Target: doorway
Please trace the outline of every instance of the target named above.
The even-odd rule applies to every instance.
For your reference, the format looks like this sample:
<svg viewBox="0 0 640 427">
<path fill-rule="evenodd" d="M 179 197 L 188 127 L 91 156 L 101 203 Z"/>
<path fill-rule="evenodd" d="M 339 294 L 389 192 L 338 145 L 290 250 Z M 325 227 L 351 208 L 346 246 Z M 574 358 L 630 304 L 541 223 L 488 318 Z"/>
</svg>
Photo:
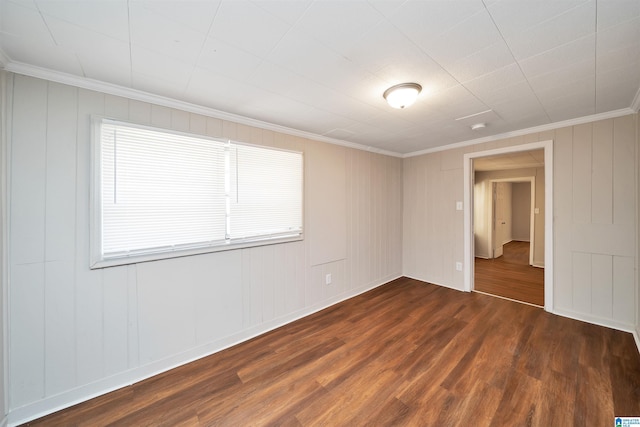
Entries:
<svg viewBox="0 0 640 427">
<path fill-rule="evenodd" d="M 543 301 L 538 300 L 534 305 L 543 305 L 546 311 L 552 311 L 553 305 L 553 264 L 552 260 L 553 248 L 552 242 L 553 230 L 552 215 L 553 209 L 552 202 L 553 176 L 552 140 L 533 143 L 481 152 L 467 153 L 464 157 L 464 197 L 465 202 L 464 217 L 464 257 L 465 291 L 474 290 L 476 248 L 483 244 L 488 248 L 490 238 L 474 229 L 474 216 L 474 189 L 477 184 L 473 166 L 485 164 L 480 169 L 487 169 L 487 164 L 491 163 L 494 171 L 532 168 L 528 165 L 521 162 L 528 154 L 537 150 L 538 156 L 544 166 L 540 186 L 545 189 L 543 197 L 541 191 L 537 192 L 541 200 L 532 198 L 532 210 L 545 206 L 536 214 L 538 219 L 542 219 L 545 225 L 541 227 L 532 227 L 532 231 L 535 229 L 528 253 L 530 260 L 527 264 L 538 265 L 545 268 L 536 270 L 537 275 L 543 277 L 544 283 L 544 289 L 541 295 Z M 508 178 L 514 178 L 512 173 L 509 177 L 507 172 L 494 172 L 492 176 L 494 180 L 508 182 Z M 504 255 L 493 259 L 493 255 L 487 259 L 505 261 Z M 490 198 L 485 194 L 484 199 L 485 204 Z M 501 246 L 506 249 L 511 250 L 510 246 Z M 490 184 L 490 195 L 494 184 Z M 526 265 L 522 267 L 535 268 L 530 265 Z M 491 231 L 487 225 L 485 232 Z"/>
<path fill-rule="evenodd" d="M 503 246 L 510 241 L 529 242 L 528 254 L 529 253 L 528 265 L 534 265 L 534 260 L 536 233 L 536 222 L 540 228 L 544 228 L 544 220 L 536 221 L 536 217 L 540 210 L 536 206 L 536 176 L 529 176 L 495 179 L 488 179 L 489 189 L 483 190 L 482 185 L 482 179 L 475 178 L 474 193 L 474 238 L 478 229 L 482 229 L 482 222 L 489 222 L 487 235 L 488 250 L 478 250 L 477 244 L 475 250 L 475 256 L 482 258 L 498 258 L 503 252 Z M 484 219 L 483 210 L 478 206 L 486 199 L 486 195 L 479 194 L 481 191 L 489 191 L 491 202 L 485 202 L 488 213 Z M 543 167 L 545 162 L 541 161 L 539 166 Z M 538 166 L 529 162 L 527 166 Z M 474 172 L 478 172 L 477 169 L 474 164 Z M 515 166 L 512 162 L 510 166 Z"/>
</svg>

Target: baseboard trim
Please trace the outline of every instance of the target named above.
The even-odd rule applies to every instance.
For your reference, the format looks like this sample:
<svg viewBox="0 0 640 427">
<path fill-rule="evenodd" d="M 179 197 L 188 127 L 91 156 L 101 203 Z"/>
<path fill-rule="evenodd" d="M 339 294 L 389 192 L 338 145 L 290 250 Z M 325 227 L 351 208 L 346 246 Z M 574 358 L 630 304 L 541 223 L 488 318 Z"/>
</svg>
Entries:
<svg viewBox="0 0 640 427">
<path fill-rule="evenodd" d="M 633 336 L 639 353 L 640 355 L 640 326 L 633 331 Z"/>
<path fill-rule="evenodd" d="M 555 308 L 551 313 L 557 315 L 597 325 L 630 333 L 633 334 L 637 344 L 635 325 L 628 323 L 583 313 L 576 312 L 571 310 Z"/>
<path fill-rule="evenodd" d="M 178 354 L 112 376 L 12 410 L 5 418 L 0 427 L 8 426 L 13 427 L 36 419 L 94 398 L 128 386 L 162 373 L 218 352 L 268 332 L 376 288 L 404 276 L 394 274 L 377 281 L 346 291 L 320 303 L 315 304 L 282 317 L 242 331 L 235 334 L 207 344 L 193 348 Z"/>
<path fill-rule="evenodd" d="M 428 284 L 432 284 L 443 287 L 451 289 L 462 292 L 465 292 L 465 290 L 461 288 L 456 287 L 449 285 L 443 284 L 433 281 L 408 275 L 405 274 L 404 277 L 423 282 Z"/>
</svg>

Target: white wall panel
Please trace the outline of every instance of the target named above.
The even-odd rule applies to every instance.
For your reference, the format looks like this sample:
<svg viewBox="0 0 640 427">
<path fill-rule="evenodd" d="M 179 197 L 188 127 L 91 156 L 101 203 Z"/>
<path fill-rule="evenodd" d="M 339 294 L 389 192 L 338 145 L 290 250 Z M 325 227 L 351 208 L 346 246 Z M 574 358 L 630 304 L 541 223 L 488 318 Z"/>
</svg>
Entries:
<svg viewBox="0 0 640 427">
<path fill-rule="evenodd" d="M 447 209 L 441 201 L 446 191 L 444 187 L 447 183 L 443 180 L 443 174 L 440 168 L 441 153 L 437 153 L 430 157 L 427 163 L 425 172 L 425 190 L 427 197 L 425 204 L 430 207 L 426 216 L 425 229 L 429 239 L 435 240 L 436 245 L 429 245 L 426 249 L 424 258 L 418 260 L 418 263 L 424 266 L 424 272 L 429 274 L 429 280 L 439 284 L 447 283 L 443 279 L 444 261 L 444 256 L 447 251 L 447 246 L 450 242 L 443 229 L 445 222 L 451 218 L 447 216 Z"/>
<path fill-rule="evenodd" d="M 241 252 L 236 250 L 214 255 L 205 255 L 198 257 L 197 263 L 193 263 L 195 277 L 200 277 L 204 279 L 193 281 L 194 286 L 196 322 L 196 342 L 200 345 L 205 344 L 221 337 L 229 336 L 242 330 L 242 310 L 237 309 L 242 306 L 242 288 L 236 285 L 240 283 L 242 257 Z"/>
<path fill-rule="evenodd" d="M 635 307 L 636 331 L 637 336 L 640 338 L 640 271 L 640 253 L 637 252 L 634 260 L 635 274 L 634 280 L 636 299 Z M 635 118 L 635 133 L 636 137 L 635 146 L 635 157 L 636 161 L 635 166 L 637 171 L 636 176 L 636 200 L 639 205 L 640 203 L 640 114 L 637 114 Z M 640 228 L 637 224 L 640 220 L 640 213 L 636 207 L 635 221 L 637 241 L 640 242 Z M 616 209 L 614 204 L 614 222 L 616 220 Z M 616 151 L 614 147 L 614 159 Z M 614 301 L 616 301 L 615 293 L 614 295 Z M 614 202 L 615 204 L 615 195 L 614 197 Z"/>
<path fill-rule="evenodd" d="M 637 227 L 637 218 L 635 210 L 634 186 L 635 168 L 635 159 L 639 136 L 635 131 L 634 124 L 638 119 L 638 115 L 617 118 L 613 120 L 614 126 L 613 156 L 614 160 L 613 177 L 613 205 L 614 223 L 622 225 L 632 225 Z"/>
<path fill-rule="evenodd" d="M 90 175 L 89 160 L 90 156 L 91 114 L 104 115 L 104 95 L 94 92 L 79 89 L 78 98 L 78 114 L 76 138 L 77 142 L 76 165 L 76 247 L 75 264 L 76 268 L 75 279 L 75 312 L 76 368 L 78 384 L 85 384 L 104 377 L 102 279 L 102 271 L 89 271 L 89 195 Z"/>
<path fill-rule="evenodd" d="M 78 90 L 68 86 L 52 83 L 48 84 L 47 103 L 46 172 L 46 198 L 45 249 L 46 261 L 73 260 L 75 256 L 75 223 L 76 171 L 77 105 Z"/>
<path fill-rule="evenodd" d="M 129 117 L 129 101 L 125 98 L 120 97 L 111 95 L 105 95 L 104 114 L 108 117 L 114 119 L 123 120 L 127 120 Z"/>
<path fill-rule="evenodd" d="M 591 198 L 592 193 L 591 189 L 592 151 L 592 123 L 574 126 L 573 139 L 573 183 L 572 187 L 573 207 L 573 223 L 591 223 L 591 209 L 592 205 Z"/>
<path fill-rule="evenodd" d="M 243 272 L 246 272 L 247 299 L 243 301 L 248 307 L 247 318 L 244 322 L 245 326 L 252 327 L 260 324 L 263 320 L 263 288 L 262 284 L 263 268 L 264 263 L 260 255 L 260 248 L 257 247 L 244 250 L 249 258 L 243 258 Z"/>
<path fill-rule="evenodd" d="M 54 395 L 75 386 L 77 381 L 76 376 L 75 325 L 75 308 L 74 265 L 73 261 L 46 262 L 44 266 L 45 278 L 45 355 L 45 395 Z"/>
<path fill-rule="evenodd" d="M 14 265 L 11 274 L 10 314 L 12 319 L 9 325 L 9 340 L 10 346 L 8 350 L 10 379 L 9 398 L 10 409 L 17 407 L 45 398 L 45 324 L 44 265 L 40 263 Z"/>
<path fill-rule="evenodd" d="M 75 336 L 76 342 L 77 378 L 79 384 L 92 382 L 104 376 L 104 369 L 103 312 L 103 297 L 102 270 L 96 271 L 88 271 L 88 263 L 87 270 L 76 272 L 75 311 L 76 309 Z"/>
<path fill-rule="evenodd" d="M 619 257 L 615 256 L 613 260 L 613 318 L 623 323 L 632 324 L 635 316 L 633 298 L 629 296 L 634 294 L 634 286 L 636 278 L 634 268 L 634 257 Z"/>
<path fill-rule="evenodd" d="M 198 257 L 184 257 L 158 262 L 152 262 L 139 264 L 137 277 L 139 310 L 138 326 L 140 335 L 140 360 L 143 364 L 169 357 L 186 349 L 194 348 L 196 342 L 196 297 L 193 289 L 202 286 L 200 282 L 209 280 L 200 274 L 202 270 L 198 268 Z M 187 280 L 184 275 L 186 271 L 190 272 Z"/>
<path fill-rule="evenodd" d="M 310 243 L 310 265 L 317 265 L 346 258 L 346 223 L 345 148 L 318 143 L 311 143 L 307 145 L 305 160 L 305 186 L 307 195 L 311 194 L 310 189 L 316 189 L 311 197 L 307 197 L 305 216 L 307 220 L 305 227 L 305 232 Z"/>
<path fill-rule="evenodd" d="M 105 364 L 103 373 L 107 376 L 120 372 L 128 368 L 128 270 L 127 265 L 109 268 L 103 270 L 103 312 L 104 344 L 103 342 Z"/>
<path fill-rule="evenodd" d="M 138 323 L 138 300 L 137 277 L 137 266 L 135 264 L 127 266 L 127 299 L 128 303 L 127 322 L 128 362 L 128 369 L 136 368 L 139 364 L 139 346 Z"/>
<path fill-rule="evenodd" d="M 554 245 L 555 268 L 554 273 L 554 299 L 556 307 L 564 309 L 571 309 L 573 296 L 572 283 L 572 269 L 565 267 L 571 265 L 572 260 L 571 237 L 571 226 L 573 219 L 573 198 L 568 196 L 572 193 L 573 181 L 573 128 L 566 128 L 556 131 L 554 142 L 554 198 L 553 202 L 555 210 Z"/>
<path fill-rule="evenodd" d="M 592 169 L 591 208 L 593 223 L 610 224 L 613 222 L 613 120 L 605 120 L 593 123 Z"/>
<path fill-rule="evenodd" d="M 206 117 L 206 135 L 217 138 L 222 137 L 222 120 L 213 118 Z"/>
<path fill-rule="evenodd" d="M 10 256 L 13 263 L 18 264 L 37 262 L 43 262 L 45 253 L 46 146 L 47 104 L 47 82 L 17 75 L 14 80 L 14 93 L 21 94 L 13 97 L 11 148 L 11 190 L 9 204 L 12 233 L 21 237 L 10 241 Z"/>
<path fill-rule="evenodd" d="M 129 103 L 129 115 L 128 120 L 135 123 L 149 125 L 151 122 L 151 105 L 140 101 L 131 100 Z"/>
<path fill-rule="evenodd" d="M 183 132 L 189 132 L 190 128 L 190 113 L 182 111 L 176 110 L 171 110 L 171 121 L 169 125 L 171 129 Z"/>
<path fill-rule="evenodd" d="M 151 125 L 163 128 L 171 128 L 172 113 L 171 109 L 167 107 L 155 105 L 151 105 Z"/>
<path fill-rule="evenodd" d="M 591 254 L 580 252 L 573 252 L 572 257 L 572 276 L 573 288 L 572 309 L 579 312 L 588 313 L 592 314 L 592 286 L 591 263 Z"/>
<path fill-rule="evenodd" d="M 0 418 L 5 419 L 8 413 L 8 396 L 9 392 L 7 380 L 9 373 L 6 368 L 7 364 L 8 339 L 7 328 L 7 288 L 8 266 L 8 252 L 5 244 L 8 237 L 7 223 L 8 211 L 7 195 L 8 164 L 7 160 L 8 134 L 7 126 L 10 122 L 9 116 L 10 92 L 6 87 L 12 84 L 12 75 L 0 70 L 0 219 L 0 241 L 4 243 L 0 244 L 0 283 L 2 284 L 0 292 L 0 316 L 1 320 L 0 335 L 0 387 Z"/>
<path fill-rule="evenodd" d="M 635 251 L 635 238 L 630 229 L 629 225 L 623 225 L 589 224 L 577 223 L 572 225 L 572 250 L 594 253 L 615 255 L 622 256 L 631 256 Z"/>
<path fill-rule="evenodd" d="M 305 265 L 305 257 L 304 242 L 294 242 L 284 246 L 283 247 L 285 254 L 283 259 L 290 268 L 284 269 L 285 279 L 282 290 L 284 303 L 283 312 L 278 312 L 279 317 L 287 313 L 298 312 L 304 308 L 304 299 Z"/>
<path fill-rule="evenodd" d="M 207 121 L 206 117 L 196 114 L 190 114 L 189 117 L 190 122 L 189 125 L 189 132 L 201 135 L 206 135 L 207 129 Z"/>
<path fill-rule="evenodd" d="M 593 302 L 592 307 L 592 314 L 604 318 L 612 318 L 613 302 L 613 256 L 609 255 L 591 254 L 591 268 L 592 298 Z"/>
<path fill-rule="evenodd" d="M 261 295 L 262 315 L 261 322 L 268 322 L 273 320 L 275 316 L 275 302 L 276 276 L 276 263 L 273 244 L 256 248 L 258 255 L 259 263 L 260 267 L 259 272 L 260 279 L 256 280 L 256 284 L 261 287 Z M 257 263 L 253 263 L 254 269 Z"/>
</svg>

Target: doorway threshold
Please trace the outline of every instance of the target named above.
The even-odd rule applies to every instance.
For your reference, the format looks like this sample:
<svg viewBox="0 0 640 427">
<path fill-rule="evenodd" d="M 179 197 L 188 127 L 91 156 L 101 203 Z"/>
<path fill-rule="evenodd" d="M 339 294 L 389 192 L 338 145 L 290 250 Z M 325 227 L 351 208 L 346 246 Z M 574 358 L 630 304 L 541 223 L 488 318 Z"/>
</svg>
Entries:
<svg viewBox="0 0 640 427">
<path fill-rule="evenodd" d="M 528 305 L 533 307 L 540 308 L 544 309 L 544 306 L 539 305 L 519 300 L 506 297 L 481 291 L 480 291 L 473 289 L 472 292 L 473 292 L 485 295 L 502 299 L 522 304 Z"/>
</svg>

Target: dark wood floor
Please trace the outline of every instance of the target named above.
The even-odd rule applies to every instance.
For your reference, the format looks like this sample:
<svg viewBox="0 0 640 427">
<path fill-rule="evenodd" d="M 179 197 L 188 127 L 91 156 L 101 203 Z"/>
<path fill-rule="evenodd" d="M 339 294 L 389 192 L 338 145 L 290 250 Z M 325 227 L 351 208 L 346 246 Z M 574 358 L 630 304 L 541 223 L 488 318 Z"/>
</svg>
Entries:
<svg viewBox="0 0 640 427">
<path fill-rule="evenodd" d="M 544 307 L 544 269 L 530 266 L 529 261 L 529 242 L 513 241 L 504 245 L 503 256 L 493 259 L 487 259 L 475 258 L 474 286 L 475 290 L 516 300 Z"/>
<path fill-rule="evenodd" d="M 555 316 L 540 309 L 476 293 L 464 293 L 410 279 L 402 278 L 227 350 L 31 423 L 31 425 L 102 425 L 311 426 L 409 425 L 414 426 L 612 426 L 614 416 L 640 416 L 640 357 L 631 334 Z"/>
</svg>

